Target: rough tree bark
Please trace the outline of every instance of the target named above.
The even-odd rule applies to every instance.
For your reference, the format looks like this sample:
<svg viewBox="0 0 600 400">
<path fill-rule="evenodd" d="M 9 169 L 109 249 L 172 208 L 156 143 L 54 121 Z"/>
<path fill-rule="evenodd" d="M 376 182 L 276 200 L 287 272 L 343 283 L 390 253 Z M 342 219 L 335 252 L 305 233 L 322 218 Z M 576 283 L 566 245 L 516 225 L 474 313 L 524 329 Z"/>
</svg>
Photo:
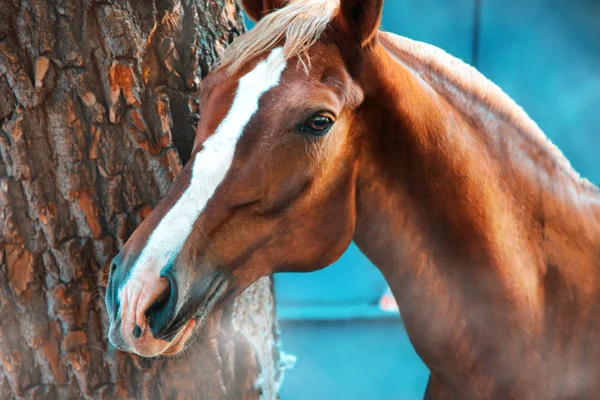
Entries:
<svg viewBox="0 0 600 400">
<path fill-rule="evenodd" d="M 107 324 L 101 288 L 109 261 L 164 193 L 190 154 L 198 112 L 196 87 L 221 52 L 242 28 L 240 15 L 233 0 L 0 0 L 0 398 L 160 398 L 245 399 L 274 397 L 281 374 L 270 279 L 262 280 L 216 317 L 186 354 L 175 359 L 146 360 L 119 352 L 107 344 Z"/>
</svg>

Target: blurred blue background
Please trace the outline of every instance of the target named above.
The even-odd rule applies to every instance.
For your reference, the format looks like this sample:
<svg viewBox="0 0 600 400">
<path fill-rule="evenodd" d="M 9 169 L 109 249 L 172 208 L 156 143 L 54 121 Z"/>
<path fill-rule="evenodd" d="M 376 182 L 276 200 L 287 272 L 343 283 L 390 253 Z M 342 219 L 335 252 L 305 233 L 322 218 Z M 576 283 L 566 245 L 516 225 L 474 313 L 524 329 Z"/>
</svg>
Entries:
<svg viewBox="0 0 600 400">
<path fill-rule="evenodd" d="M 517 101 L 569 159 L 576 170 L 593 182 L 600 182 L 600 0 L 480 0 L 478 9 L 476 0 L 386 0 L 381 29 L 435 45 L 473 65 Z M 379 399 L 422 399 L 429 373 L 414 351 L 397 314 L 382 312 L 377 305 L 386 287 L 380 273 L 353 245 L 339 262 L 325 270 L 309 274 L 280 274 L 275 277 L 276 292 L 283 350 L 298 357 L 295 367 L 287 373 L 280 393 L 282 400 Z"/>
</svg>

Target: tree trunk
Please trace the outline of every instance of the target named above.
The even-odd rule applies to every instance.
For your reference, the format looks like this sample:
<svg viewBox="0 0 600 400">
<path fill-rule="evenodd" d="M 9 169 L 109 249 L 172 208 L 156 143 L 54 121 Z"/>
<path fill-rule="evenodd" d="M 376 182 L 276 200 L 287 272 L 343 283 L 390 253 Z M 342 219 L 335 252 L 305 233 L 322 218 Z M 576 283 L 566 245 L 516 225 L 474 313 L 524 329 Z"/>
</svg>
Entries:
<svg viewBox="0 0 600 400">
<path fill-rule="evenodd" d="M 108 320 L 104 310 L 102 285 L 111 259 L 164 193 L 191 152 L 198 115 L 197 84 L 215 62 L 219 54 L 242 29 L 240 15 L 233 0 L 0 0 L 0 398 L 159 398 L 239 399 L 274 398 L 281 376 L 271 279 L 261 280 L 210 321 L 184 356 L 148 360 L 117 351 L 107 343 Z"/>
</svg>

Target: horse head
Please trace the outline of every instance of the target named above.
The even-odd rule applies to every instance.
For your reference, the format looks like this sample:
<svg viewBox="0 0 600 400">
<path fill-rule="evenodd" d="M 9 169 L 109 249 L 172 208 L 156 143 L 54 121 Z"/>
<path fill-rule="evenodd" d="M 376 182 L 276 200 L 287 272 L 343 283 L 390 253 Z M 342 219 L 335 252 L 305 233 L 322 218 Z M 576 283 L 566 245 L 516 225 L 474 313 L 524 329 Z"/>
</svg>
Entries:
<svg viewBox="0 0 600 400">
<path fill-rule="evenodd" d="M 112 263 L 107 290 L 106 304 L 111 324 L 109 338 L 117 348 L 144 356 L 176 353 L 182 350 L 196 326 L 201 326 L 209 314 L 264 275 L 284 271 L 311 271 L 329 266 L 344 252 L 353 238 L 356 219 L 356 182 L 361 150 L 361 132 L 369 129 L 369 107 L 362 107 L 370 89 L 360 80 L 362 60 L 371 49 L 381 16 L 382 0 L 296 0 L 288 1 L 247 0 L 241 2 L 250 17 L 257 21 L 255 28 L 237 39 L 226 52 L 220 65 L 201 82 L 201 114 L 191 158 L 166 195 L 133 234 Z"/>
</svg>

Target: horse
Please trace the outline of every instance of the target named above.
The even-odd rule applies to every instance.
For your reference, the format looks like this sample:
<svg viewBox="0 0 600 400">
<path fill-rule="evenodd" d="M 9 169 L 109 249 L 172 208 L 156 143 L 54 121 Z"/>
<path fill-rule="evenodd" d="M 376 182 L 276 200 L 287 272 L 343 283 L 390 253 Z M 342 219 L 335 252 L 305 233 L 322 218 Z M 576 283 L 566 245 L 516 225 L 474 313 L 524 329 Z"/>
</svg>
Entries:
<svg viewBox="0 0 600 400">
<path fill-rule="evenodd" d="M 147 357 L 174 354 L 184 349 L 191 335 L 213 314 L 260 277 L 277 272 L 306 272 L 324 268 L 338 259 L 352 240 L 381 271 L 396 297 L 406 331 L 415 349 L 431 373 L 425 397 L 433 399 L 521 399 L 596 398 L 600 386 L 600 190 L 575 172 L 568 161 L 518 105 L 479 72 L 435 47 L 380 31 L 383 0 L 242 0 L 241 5 L 256 24 L 252 30 L 238 37 L 225 52 L 219 66 L 202 81 L 200 91 L 200 119 L 191 158 L 162 200 L 135 231 L 112 262 L 105 301 L 110 321 L 109 340 L 119 349 Z"/>
</svg>

